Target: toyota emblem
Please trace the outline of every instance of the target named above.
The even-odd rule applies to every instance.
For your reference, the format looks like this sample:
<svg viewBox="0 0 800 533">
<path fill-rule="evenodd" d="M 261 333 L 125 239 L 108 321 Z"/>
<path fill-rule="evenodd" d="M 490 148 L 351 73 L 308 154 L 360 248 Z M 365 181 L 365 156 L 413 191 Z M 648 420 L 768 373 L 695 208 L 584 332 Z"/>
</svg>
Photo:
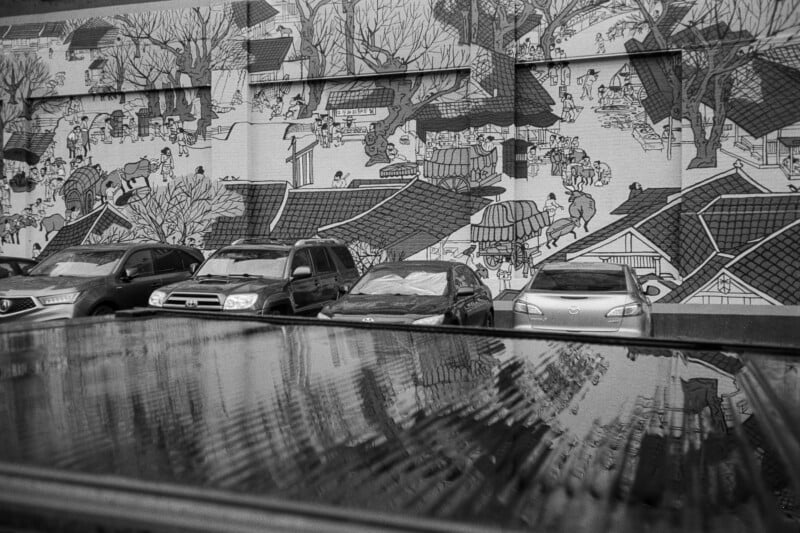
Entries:
<svg viewBox="0 0 800 533">
<path fill-rule="evenodd" d="M 12 305 L 12 301 L 8 299 L 4 299 L 0 301 L 0 313 L 5 313 L 9 311 L 11 309 Z"/>
<path fill-rule="evenodd" d="M 374 319 L 370 317 L 364 317 L 366 318 L 362 318 L 362 322 L 374 322 Z"/>
<path fill-rule="evenodd" d="M 580 312 L 580 308 L 576 306 L 572 306 L 568 308 L 568 313 L 571 315 L 576 315 Z"/>
<path fill-rule="evenodd" d="M 185 307 L 190 308 L 197 308 L 198 306 L 198 300 L 193 298 L 190 298 L 185 301 Z"/>
</svg>

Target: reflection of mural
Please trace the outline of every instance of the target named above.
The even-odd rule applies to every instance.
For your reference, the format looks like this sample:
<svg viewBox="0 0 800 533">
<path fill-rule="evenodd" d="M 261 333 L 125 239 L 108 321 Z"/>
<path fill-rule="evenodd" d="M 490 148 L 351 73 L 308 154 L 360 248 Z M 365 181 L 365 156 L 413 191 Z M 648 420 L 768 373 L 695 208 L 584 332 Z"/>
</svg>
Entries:
<svg viewBox="0 0 800 533">
<path fill-rule="evenodd" d="M 242 236 L 307 237 L 317 235 L 345 238 L 363 267 L 386 259 L 453 258 L 479 267 L 495 290 L 521 287 L 535 261 L 590 259 L 631 263 L 644 282 L 659 286 L 663 302 L 796 305 L 798 185 L 786 181 L 800 178 L 800 52 L 793 39 L 800 30 L 800 11 L 779 0 L 750 4 L 739 0 L 516 0 L 407 0 L 383 4 L 350 0 L 248 0 L 174 9 L 64 13 L 63 20 L 19 22 L 0 19 L 0 146 L 3 150 L 0 209 L 3 254 L 30 255 L 35 245 L 49 253 L 59 249 L 57 235 L 91 213 L 107 213 L 80 242 L 143 239 L 197 243 L 210 251 Z M 495 239 L 500 226 L 513 233 Z"/>
</svg>

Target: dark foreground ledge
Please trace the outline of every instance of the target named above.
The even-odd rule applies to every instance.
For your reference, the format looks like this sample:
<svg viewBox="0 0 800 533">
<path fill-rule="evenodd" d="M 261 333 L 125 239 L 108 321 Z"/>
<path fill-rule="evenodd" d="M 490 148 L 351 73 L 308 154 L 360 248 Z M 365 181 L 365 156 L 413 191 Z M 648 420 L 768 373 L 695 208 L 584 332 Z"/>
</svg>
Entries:
<svg viewBox="0 0 800 533">
<path fill-rule="evenodd" d="M 128 318 L 81 320 L 65 324 L 0 329 L 0 527 L 39 531 L 268 531 L 487 531 L 491 530 L 580 531 L 797 531 L 800 446 L 800 379 L 795 351 L 655 341 L 617 343 L 603 339 L 529 336 L 511 332 L 413 328 L 340 327 L 312 320 L 231 320 L 133 313 Z"/>
</svg>

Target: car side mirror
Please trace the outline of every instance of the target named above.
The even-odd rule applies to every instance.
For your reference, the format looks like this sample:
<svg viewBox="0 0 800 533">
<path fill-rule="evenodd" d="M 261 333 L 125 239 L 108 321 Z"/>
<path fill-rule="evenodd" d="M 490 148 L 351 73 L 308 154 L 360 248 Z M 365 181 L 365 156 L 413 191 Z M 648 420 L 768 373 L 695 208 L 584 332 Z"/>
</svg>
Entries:
<svg viewBox="0 0 800 533">
<path fill-rule="evenodd" d="M 197 271 L 199 264 L 197 263 L 192 263 L 189 265 L 189 269 L 192 274 L 193 274 Z"/>
<path fill-rule="evenodd" d="M 648 296 L 655 296 L 660 295 L 661 291 L 658 287 L 651 285 L 646 288 L 645 294 Z"/>
<path fill-rule="evenodd" d="M 458 288 L 457 293 L 457 297 L 462 297 L 471 296 L 475 294 L 475 290 L 473 287 L 467 286 L 463 286 Z"/>
<path fill-rule="evenodd" d="M 344 284 L 339 287 L 339 293 L 343 295 L 344 294 L 348 293 L 350 291 L 351 287 L 349 284 Z"/>
<path fill-rule="evenodd" d="M 139 272 L 138 268 L 134 267 L 126 267 L 121 277 L 122 281 L 129 281 L 133 279 L 137 276 Z"/>
<path fill-rule="evenodd" d="M 310 267 L 306 266 L 300 266 L 295 268 L 292 274 L 292 280 L 298 279 L 302 279 L 311 277 L 311 271 Z"/>
</svg>

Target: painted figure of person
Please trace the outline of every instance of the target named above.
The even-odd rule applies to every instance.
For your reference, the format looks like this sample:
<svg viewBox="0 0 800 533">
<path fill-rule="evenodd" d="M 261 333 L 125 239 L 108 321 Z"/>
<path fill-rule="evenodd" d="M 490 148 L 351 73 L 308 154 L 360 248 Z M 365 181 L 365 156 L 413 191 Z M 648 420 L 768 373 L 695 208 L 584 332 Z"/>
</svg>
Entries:
<svg viewBox="0 0 800 533">
<path fill-rule="evenodd" d="M 165 147 L 161 150 L 160 157 L 160 168 L 162 176 L 163 181 L 165 184 L 168 180 L 168 178 L 174 178 L 174 161 L 170 147 Z"/>
<path fill-rule="evenodd" d="M 576 118 L 577 110 L 573 98 L 571 94 L 565 92 L 561 99 L 562 103 L 562 114 L 561 119 L 565 122 L 574 122 Z"/>
<path fill-rule="evenodd" d="M 606 53 L 605 45 L 605 41 L 601 32 L 596 34 L 595 43 L 597 48 L 597 52 L 598 54 L 602 54 Z"/>
<path fill-rule="evenodd" d="M 201 180 L 205 178 L 205 171 L 203 166 L 199 166 L 195 168 L 194 179 L 197 180 Z"/>
<path fill-rule="evenodd" d="M 612 177 L 611 167 L 606 163 L 599 160 L 596 160 L 593 165 L 597 176 L 596 186 L 604 186 L 609 184 Z"/>
<path fill-rule="evenodd" d="M 35 260 L 38 258 L 41 253 L 42 249 L 40 244 L 38 243 L 34 243 L 32 247 L 32 251 L 31 258 Z"/>
<path fill-rule="evenodd" d="M 69 159 L 72 160 L 77 156 L 77 151 L 79 147 L 81 138 L 80 126 L 74 126 L 68 134 L 67 136 L 66 143 L 69 155 Z"/>
<path fill-rule="evenodd" d="M 103 134 L 103 138 L 102 142 L 105 144 L 112 144 L 112 135 L 111 135 L 113 127 L 111 118 L 106 118 L 104 121 Z"/>
<path fill-rule="evenodd" d="M 346 182 L 350 174 L 349 173 L 345 175 L 343 173 L 340 169 L 334 174 L 333 183 L 333 188 L 345 188 L 347 183 Z"/>
<path fill-rule="evenodd" d="M 236 89 L 231 99 L 231 105 L 234 106 L 241 105 L 243 102 L 242 94 L 240 89 Z"/>
<path fill-rule="evenodd" d="M 597 80 L 599 76 L 599 72 L 592 69 L 588 69 L 586 74 L 582 78 L 582 93 L 580 99 L 588 98 L 589 100 L 593 100 L 592 91 L 593 85 Z"/>
<path fill-rule="evenodd" d="M 81 144 L 83 151 L 84 157 L 87 157 L 90 150 L 90 143 L 89 128 L 90 128 L 88 116 L 82 116 L 80 123 L 80 134 Z"/>
<path fill-rule="evenodd" d="M 406 162 L 407 158 L 401 154 L 399 152 L 394 143 L 387 143 L 386 154 L 390 161 L 401 161 Z"/>
<path fill-rule="evenodd" d="M 178 157 L 184 156 L 189 157 L 189 154 L 187 146 L 188 140 L 187 135 L 184 128 L 178 128 L 177 138 L 177 142 L 179 149 Z"/>
<path fill-rule="evenodd" d="M 526 155 L 527 165 L 527 178 L 531 179 L 537 176 L 539 171 L 539 159 L 537 153 L 537 149 L 536 145 L 532 145 L 528 147 Z"/>
<path fill-rule="evenodd" d="M 283 107 L 283 100 L 281 96 L 277 96 L 272 106 L 270 120 L 274 119 L 276 117 L 281 116 Z"/>
<path fill-rule="evenodd" d="M 510 283 L 511 278 L 513 269 L 513 265 L 510 256 L 505 256 L 498 270 L 498 277 L 500 280 L 500 290 L 506 290 L 511 288 Z"/>
<path fill-rule="evenodd" d="M 544 210 L 548 213 L 551 223 L 555 220 L 556 212 L 559 210 L 564 210 L 564 207 L 557 203 L 555 192 L 550 192 L 544 204 Z"/>
</svg>

